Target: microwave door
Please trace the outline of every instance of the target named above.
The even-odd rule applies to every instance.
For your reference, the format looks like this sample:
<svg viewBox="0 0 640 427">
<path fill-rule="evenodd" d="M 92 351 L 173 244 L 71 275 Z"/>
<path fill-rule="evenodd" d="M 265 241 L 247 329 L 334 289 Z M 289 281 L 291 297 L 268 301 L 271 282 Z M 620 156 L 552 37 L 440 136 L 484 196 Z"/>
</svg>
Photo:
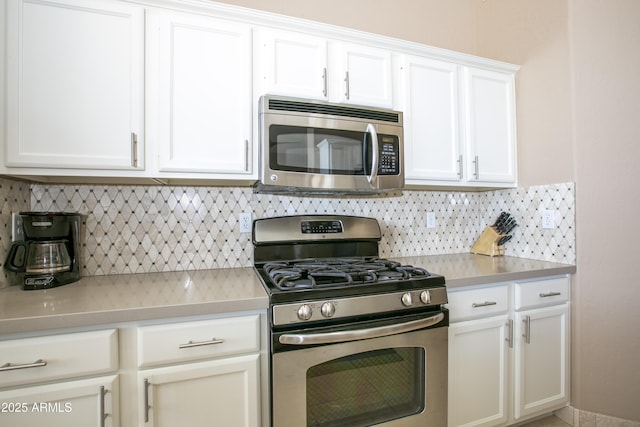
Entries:
<svg viewBox="0 0 640 427">
<path fill-rule="evenodd" d="M 271 170 L 283 172 L 296 172 L 334 176 L 363 176 L 365 167 L 363 163 L 364 154 L 363 133 L 359 132 L 333 129 L 323 129 L 307 127 L 273 125 L 271 129 L 269 164 Z"/>
</svg>

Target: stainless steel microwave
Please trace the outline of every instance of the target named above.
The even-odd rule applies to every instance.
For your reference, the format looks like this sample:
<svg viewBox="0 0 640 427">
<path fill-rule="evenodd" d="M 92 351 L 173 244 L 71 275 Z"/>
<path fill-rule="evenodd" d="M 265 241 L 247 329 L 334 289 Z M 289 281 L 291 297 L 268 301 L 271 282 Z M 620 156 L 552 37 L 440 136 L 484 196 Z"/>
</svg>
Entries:
<svg viewBox="0 0 640 427">
<path fill-rule="evenodd" d="M 255 189 L 259 192 L 324 193 L 376 193 L 404 188 L 403 135 L 403 112 L 381 109 L 275 96 L 261 96 L 259 108 L 260 138 L 260 177 Z"/>
</svg>

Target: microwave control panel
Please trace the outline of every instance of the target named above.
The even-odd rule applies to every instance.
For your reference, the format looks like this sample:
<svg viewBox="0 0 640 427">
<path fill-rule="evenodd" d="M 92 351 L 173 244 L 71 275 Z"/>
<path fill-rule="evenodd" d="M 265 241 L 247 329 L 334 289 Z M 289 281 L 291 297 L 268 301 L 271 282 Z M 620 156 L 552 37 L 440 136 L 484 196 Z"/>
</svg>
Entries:
<svg viewBox="0 0 640 427">
<path fill-rule="evenodd" d="M 380 140 L 379 145 L 379 161 L 378 174 L 383 175 L 395 175 L 399 174 L 399 142 L 397 136 L 379 135 Z"/>
</svg>

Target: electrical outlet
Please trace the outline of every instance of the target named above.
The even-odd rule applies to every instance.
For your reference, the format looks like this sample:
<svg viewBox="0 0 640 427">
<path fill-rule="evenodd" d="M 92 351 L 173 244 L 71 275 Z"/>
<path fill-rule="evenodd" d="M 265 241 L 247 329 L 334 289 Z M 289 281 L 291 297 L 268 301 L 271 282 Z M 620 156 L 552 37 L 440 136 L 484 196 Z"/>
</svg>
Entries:
<svg viewBox="0 0 640 427">
<path fill-rule="evenodd" d="M 252 218 L 251 213 L 245 213 L 240 213 L 239 220 L 239 228 L 240 233 L 250 233 L 252 230 Z"/>
<path fill-rule="evenodd" d="M 543 210 L 542 213 L 542 219 L 541 224 L 543 229 L 554 229 L 555 227 L 555 210 Z"/>
<path fill-rule="evenodd" d="M 432 229 L 436 227 L 436 220 L 435 213 L 433 212 L 427 212 L 426 217 L 426 226 L 428 229 Z"/>
</svg>

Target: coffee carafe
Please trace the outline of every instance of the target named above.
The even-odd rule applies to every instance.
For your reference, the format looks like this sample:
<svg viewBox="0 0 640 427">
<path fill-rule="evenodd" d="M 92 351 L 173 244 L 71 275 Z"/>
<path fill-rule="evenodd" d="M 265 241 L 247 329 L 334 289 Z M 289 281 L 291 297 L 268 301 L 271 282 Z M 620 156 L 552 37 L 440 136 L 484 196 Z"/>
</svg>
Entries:
<svg viewBox="0 0 640 427">
<path fill-rule="evenodd" d="M 24 290 L 46 289 L 74 282 L 80 279 L 79 250 L 81 217 L 79 213 L 56 212 L 19 212 L 18 217 L 18 234 L 22 232 L 23 240 L 14 242 L 11 246 L 4 264 L 10 284 L 20 284 Z"/>
</svg>

